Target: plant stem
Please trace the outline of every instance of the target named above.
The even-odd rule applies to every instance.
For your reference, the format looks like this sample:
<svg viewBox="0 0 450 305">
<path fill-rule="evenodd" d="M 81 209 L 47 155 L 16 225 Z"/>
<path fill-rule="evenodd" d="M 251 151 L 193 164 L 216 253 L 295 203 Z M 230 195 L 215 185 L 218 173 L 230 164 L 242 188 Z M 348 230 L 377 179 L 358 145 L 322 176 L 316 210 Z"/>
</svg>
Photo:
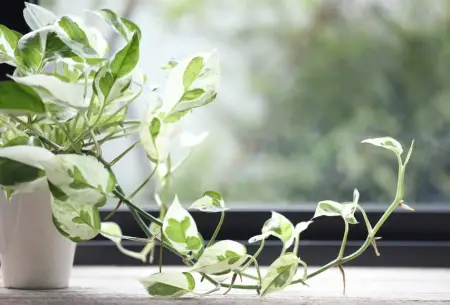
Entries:
<svg viewBox="0 0 450 305">
<path fill-rule="evenodd" d="M 131 199 L 149 182 L 156 172 L 158 167 L 159 163 L 157 163 L 154 168 L 150 175 L 140 184 L 138 188 L 134 191 L 133 192 L 128 198 Z"/>
<path fill-rule="evenodd" d="M 22 125 L 27 128 L 37 136 L 41 141 L 49 146 L 57 152 L 61 151 L 62 149 L 61 147 L 49 140 L 44 137 L 31 125 L 25 122 L 19 118 L 15 116 L 11 116 L 11 118 Z"/>
<path fill-rule="evenodd" d="M 307 279 L 312 278 L 317 275 L 332 267 L 343 264 L 356 258 L 362 254 L 370 245 L 377 232 L 386 221 L 399 204 L 403 197 L 403 188 L 405 167 L 402 164 L 401 156 L 397 156 L 398 162 L 398 174 L 397 189 L 395 198 L 389 207 L 382 216 L 374 227 L 371 234 L 368 235 L 365 241 L 358 250 L 351 254 L 347 256 L 340 259 L 336 259 L 328 263 L 310 274 L 308 274 Z M 300 280 L 295 280 L 290 284 L 295 284 L 300 283 Z"/>
<path fill-rule="evenodd" d="M 220 219 L 216 228 L 210 240 L 207 245 L 207 247 L 211 246 L 215 240 L 220 230 L 224 220 L 225 216 L 225 211 L 223 210 L 222 209 Z"/>
<path fill-rule="evenodd" d="M 113 166 L 119 161 L 130 151 L 141 141 L 137 140 L 124 151 L 114 159 L 110 162 L 109 161 L 109 165 L 112 167 Z"/>
<path fill-rule="evenodd" d="M 119 199 L 123 201 L 126 205 L 130 207 L 130 211 L 133 211 L 145 216 L 145 217 L 153 222 L 155 222 L 158 226 L 162 226 L 162 222 L 160 220 L 136 206 L 130 201 L 126 198 L 117 190 L 113 190 L 113 194 Z"/>
<path fill-rule="evenodd" d="M 293 251 L 294 255 L 298 256 L 299 240 L 300 234 L 298 234 L 297 236 L 296 234 L 295 240 L 294 249 Z"/>
<path fill-rule="evenodd" d="M 344 254 L 345 249 L 348 235 L 349 230 L 349 226 L 348 222 L 344 220 L 345 225 L 345 229 L 343 238 L 340 250 L 338 256 L 338 260 L 342 259 L 342 258 Z"/>
<path fill-rule="evenodd" d="M 160 233 L 161 241 L 159 257 L 159 272 L 162 273 L 162 269 L 163 255 L 164 236 L 163 233 L 163 228 L 161 225 L 160 229 Z"/>
</svg>

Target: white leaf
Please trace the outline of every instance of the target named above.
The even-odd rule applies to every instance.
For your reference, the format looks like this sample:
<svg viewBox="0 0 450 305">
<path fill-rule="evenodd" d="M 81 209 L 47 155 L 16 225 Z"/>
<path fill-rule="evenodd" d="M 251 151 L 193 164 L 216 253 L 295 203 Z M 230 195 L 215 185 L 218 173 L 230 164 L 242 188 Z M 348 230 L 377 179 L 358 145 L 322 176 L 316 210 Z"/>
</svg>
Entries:
<svg viewBox="0 0 450 305">
<path fill-rule="evenodd" d="M 34 87 L 38 90 L 36 90 L 43 99 L 50 100 L 56 103 L 77 108 L 87 108 L 89 105 L 88 101 L 84 99 L 84 84 L 80 83 L 71 83 L 65 82 L 55 76 L 34 74 L 36 75 L 32 75 L 21 77 L 11 77 L 14 81 L 30 86 Z M 89 97 L 91 93 L 88 92 Z"/>
<path fill-rule="evenodd" d="M 247 250 L 245 246 L 237 242 L 230 240 L 222 240 L 205 249 L 203 253 L 195 265 L 191 267 L 190 271 L 211 274 L 216 274 L 231 270 L 243 264 L 247 257 Z"/>
<path fill-rule="evenodd" d="M 378 138 L 365 139 L 360 143 L 368 143 L 373 145 L 382 147 L 388 149 L 392 151 L 398 155 L 401 155 L 403 151 L 402 145 L 396 140 L 390 137 L 382 137 Z"/>
<path fill-rule="evenodd" d="M 146 278 L 139 279 L 142 285 L 143 285 L 150 295 L 160 297 L 179 297 L 187 293 L 192 292 L 195 288 L 195 281 L 193 277 L 190 273 L 185 272 L 181 273 L 177 272 L 165 272 L 161 273 L 156 273 Z"/>
<path fill-rule="evenodd" d="M 27 24 L 33 31 L 48 25 L 52 24 L 57 20 L 57 16 L 52 12 L 40 6 L 31 3 L 25 2 L 25 8 L 23 12 L 24 18 Z"/>
<path fill-rule="evenodd" d="M 181 205 L 176 195 L 175 198 L 168 210 L 164 218 L 163 225 L 164 238 L 169 241 L 173 248 L 174 248 L 181 254 L 185 255 L 191 252 L 196 256 L 203 248 L 203 241 L 198 232 L 196 224 L 192 217 Z"/>
<path fill-rule="evenodd" d="M 295 234 L 297 235 L 301 233 L 307 229 L 308 227 L 313 221 L 305 221 L 307 222 L 302 222 L 298 223 L 295 227 Z"/>
<path fill-rule="evenodd" d="M 258 241 L 260 241 L 264 239 L 266 239 L 272 234 L 269 232 L 264 232 L 266 233 L 262 233 L 262 234 L 251 237 L 248 241 L 250 243 L 254 243 Z"/>
<path fill-rule="evenodd" d="M 209 134 L 208 132 L 204 132 L 198 135 L 195 135 L 191 133 L 187 132 L 181 134 L 180 139 L 180 143 L 182 147 L 191 148 L 195 147 L 199 145 L 207 138 Z"/>
<path fill-rule="evenodd" d="M 358 204 L 360 195 L 358 190 L 355 187 L 353 194 L 353 203 Z"/>
<path fill-rule="evenodd" d="M 298 260 L 297 256 L 292 253 L 287 253 L 275 260 L 270 266 L 267 271 L 267 273 L 262 280 L 261 287 L 261 296 L 264 296 L 270 293 L 278 291 L 283 289 L 289 285 L 294 277 L 297 271 L 298 265 Z"/>
</svg>

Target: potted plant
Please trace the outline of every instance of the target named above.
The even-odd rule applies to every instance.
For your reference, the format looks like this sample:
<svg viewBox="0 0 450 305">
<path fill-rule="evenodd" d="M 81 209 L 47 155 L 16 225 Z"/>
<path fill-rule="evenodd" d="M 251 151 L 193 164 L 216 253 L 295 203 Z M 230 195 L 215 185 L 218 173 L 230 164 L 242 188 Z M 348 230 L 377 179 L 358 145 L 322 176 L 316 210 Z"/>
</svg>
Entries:
<svg viewBox="0 0 450 305">
<path fill-rule="evenodd" d="M 167 63 L 168 77 L 163 93 L 147 88 L 145 74 L 138 70 L 141 33 L 137 25 L 109 10 L 93 12 L 111 25 L 123 37 L 123 46 L 111 56 L 107 56 L 108 44 L 97 29 L 86 26 L 81 19 L 70 16 L 58 16 L 39 6 L 27 3 L 24 16 L 32 31 L 23 35 L 1 26 L 0 60 L 17 68 L 9 81 L 0 83 L 0 121 L 2 125 L 0 156 L 0 184 L 6 196 L 0 204 L 0 254 L 3 283 L 6 287 L 27 289 L 67 287 L 76 243 L 91 239 L 100 234 L 112 240 L 123 254 L 147 261 L 156 242 L 177 255 L 188 266 L 185 271 L 165 273 L 159 261 L 159 272 L 139 280 L 151 296 L 178 297 L 188 293 L 196 293 L 195 286 L 200 277 L 213 284 L 212 292 L 222 289 L 254 289 L 261 297 L 296 283 L 306 284 L 307 280 L 332 267 L 339 267 L 344 276 L 343 265 L 361 254 L 372 245 L 377 254 L 376 233 L 397 207 L 410 208 L 403 203 L 404 173 L 412 151 L 412 144 L 406 157 L 402 159 L 403 149 L 399 142 L 387 137 L 362 141 L 394 151 L 399 164 L 397 189 L 395 199 L 378 222 L 373 227 L 359 202 L 359 193 L 355 188 L 352 201 L 341 203 L 328 200 L 319 202 L 313 218 L 295 225 L 275 211 L 262 227 L 261 235 L 250 238 L 249 242 L 260 242 L 259 250 L 253 255 L 248 254 L 245 245 L 231 240 L 214 241 L 224 220 L 227 208 L 221 195 L 214 191 L 207 191 L 189 207 L 209 213 L 220 213 L 221 217 L 214 234 L 206 244 L 189 212 L 180 203 L 177 197 L 169 199 L 168 190 L 172 174 L 186 158 L 173 161 L 170 148 L 180 143 L 187 152 L 202 141 L 206 135 L 193 136 L 180 131 L 180 122 L 196 108 L 209 104 L 215 99 L 219 80 L 219 65 L 216 53 L 196 54 L 180 61 Z M 335 259 L 313 272 L 308 272 L 307 263 L 297 256 L 301 233 L 312 224 L 312 219 L 321 216 L 342 216 L 345 230 L 341 247 Z M 136 146 L 142 144 L 153 167 L 152 173 L 130 194 L 124 194 L 112 167 Z M 140 238 L 123 235 L 118 225 L 100 217 L 99 210 L 109 198 L 117 200 L 117 206 L 125 205 L 147 237 Z M 134 204 L 132 199 L 153 177 L 158 180 L 155 201 L 161 206 L 160 218 L 156 218 Z M 348 255 L 344 253 L 350 225 L 357 224 L 356 211 L 361 211 L 368 233 L 366 241 L 356 252 Z M 260 271 L 257 259 L 264 247 L 264 240 L 270 236 L 279 238 L 283 245 L 280 257 L 273 262 L 264 275 Z M 107 141 L 138 133 L 140 139 L 111 160 L 104 160 L 101 148 Z M 126 120 L 127 107 L 138 98 L 144 90 L 151 90 L 148 110 L 140 121 Z M 139 253 L 122 248 L 121 239 L 141 241 L 144 249 Z M 251 278 L 255 283 L 243 285 L 234 283 L 239 275 Z M 247 274 L 246 269 L 253 264 L 257 274 Z"/>
</svg>

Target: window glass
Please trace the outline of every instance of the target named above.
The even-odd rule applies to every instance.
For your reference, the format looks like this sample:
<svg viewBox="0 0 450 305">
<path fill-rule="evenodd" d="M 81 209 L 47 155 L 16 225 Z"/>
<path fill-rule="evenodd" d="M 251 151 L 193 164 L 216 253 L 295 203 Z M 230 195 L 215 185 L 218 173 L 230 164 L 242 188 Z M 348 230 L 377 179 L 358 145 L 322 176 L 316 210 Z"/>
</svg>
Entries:
<svg viewBox="0 0 450 305">
<path fill-rule="evenodd" d="M 159 68 L 170 59 L 180 59 L 192 53 L 217 49 L 222 65 L 221 89 L 217 101 L 198 111 L 183 125 L 195 132 L 209 131 L 209 137 L 190 156 L 174 177 L 173 184 L 183 202 L 198 198 L 206 190 L 213 189 L 221 192 L 229 204 L 271 204 L 283 202 L 298 204 L 326 199 L 350 200 L 355 187 L 359 189 L 362 202 L 384 203 L 395 194 L 397 167 L 394 154 L 359 143 L 367 137 L 390 136 L 400 141 L 406 151 L 414 138 L 415 148 L 406 175 L 406 199 L 411 202 L 436 203 L 445 202 L 450 193 L 450 1 L 412 1 L 390 0 L 381 1 L 345 0 L 210 1 L 202 0 L 142 1 L 68 1 L 46 0 L 41 3 L 60 14 L 87 14 L 84 9 L 110 8 L 136 22 L 143 31 L 143 48 L 140 65 L 147 72 L 150 84 L 163 86 L 167 72 Z M 117 165 L 118 174 L 127 190 L 133 190 L 152 170 L 142 150 L 137 149 Z M 111 158 L 133 142 L 134 138 L 112 143 L 104 153 Z M 144 96 L 130 111 L 130 116 L 139 119 L 147 101 Z M 153 188 L 150 184 L 137 200 L 143 202 L 150 200 Z M 113 41 L 112 49 L 117 49 L 122 42 L 105 28 L 105 35 Z"/>
</svg>

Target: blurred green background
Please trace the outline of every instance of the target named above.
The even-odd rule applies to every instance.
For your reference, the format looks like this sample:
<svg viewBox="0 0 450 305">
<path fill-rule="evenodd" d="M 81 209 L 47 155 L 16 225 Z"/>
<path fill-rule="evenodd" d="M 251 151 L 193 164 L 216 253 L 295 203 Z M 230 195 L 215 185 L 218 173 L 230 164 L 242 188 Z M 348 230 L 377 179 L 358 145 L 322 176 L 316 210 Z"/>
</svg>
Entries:
<svg viewBox="0 0 450 305">
<path fill-rule="evenodd" d="M 222 75 L 223 83 L 228 82 L 245 72 L 245 81 L 226 86 L 219 94 L 219 100 L 210 106 L 212 110 L 197 114 L 210 117 L 211 137 L 197 150 L 175 178 L 176 191 L 184 201 L 196 199 L 207 189 L 219 190 L 229 203 L 246 204 L 284 202 L 296 204 L 327 199 L 350 200 L 355 187 L 361 191 L 361 201 L 385 203 L 393 197 L 396 184 L 396 161 L 393 153 L 358 143 L 367 137 L 390 136 L 400 141 L 406 151 L 414 138 L 415 149 L 406 174 L 406 201 L 425 203 L 446 203 L 450 192 L 450 1 L 400 0 L 371 1 L 353 0 L 269 0 L 249 1 L 239 0 L 217 1 L 196 0 L 134 1 L 129 0 L 123 9 L 132 19 L 135 12 L 156 16 L 158 25 L 170 33 L 169 40 L 186 32 L 185 26 L 197 37 L 205 37 L 220 49 L 222 45 L 232 49 L 233 57 L 227 57 Z M 108 8 L 110 1 L 100 1 L 96 5 Z"/>
</svg>

